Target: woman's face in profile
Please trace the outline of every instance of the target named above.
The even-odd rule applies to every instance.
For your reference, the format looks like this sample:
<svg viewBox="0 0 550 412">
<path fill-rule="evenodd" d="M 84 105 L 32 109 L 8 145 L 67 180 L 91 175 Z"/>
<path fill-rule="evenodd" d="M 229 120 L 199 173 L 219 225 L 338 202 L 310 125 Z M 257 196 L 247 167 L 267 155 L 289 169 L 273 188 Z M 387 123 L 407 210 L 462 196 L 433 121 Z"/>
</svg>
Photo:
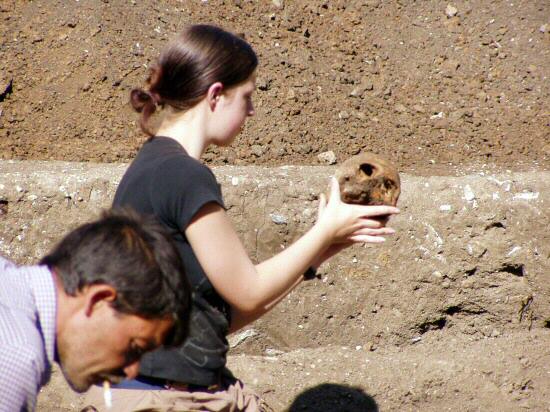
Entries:
<svg viewBox="0 0 550 412">
<path fill-rule="evenodd" d="M 252 97 L 256 87 L 256 76 L 254 73 L 245 81 L 237 85 L 226 90 L 221 94 L 219 102 L 216 107 L 213 123 L 215 143 L 220 146 L 226 146 L 231 144 L 235 138 L 240 132 L 247 118 L 255 114 Z"/>
</svg>

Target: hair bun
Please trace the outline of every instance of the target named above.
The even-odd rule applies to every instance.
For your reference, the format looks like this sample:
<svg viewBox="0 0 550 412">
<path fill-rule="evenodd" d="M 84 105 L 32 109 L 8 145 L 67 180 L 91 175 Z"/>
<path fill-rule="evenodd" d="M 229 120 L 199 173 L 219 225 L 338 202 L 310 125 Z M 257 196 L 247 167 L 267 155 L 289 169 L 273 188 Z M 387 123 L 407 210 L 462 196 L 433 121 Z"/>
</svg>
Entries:
<svg viewBox="0 0 550 412">
<path fill-rule="evenodd" d="M 140 88 L 136 88 L 131 91 L 130 97 L 130 101 L 133 107 L 137 112 L 141 113 L 146 106 L 153 106 L 154 108 L 155 103 L 154 99 L 151 93 Z"/>
</svg>

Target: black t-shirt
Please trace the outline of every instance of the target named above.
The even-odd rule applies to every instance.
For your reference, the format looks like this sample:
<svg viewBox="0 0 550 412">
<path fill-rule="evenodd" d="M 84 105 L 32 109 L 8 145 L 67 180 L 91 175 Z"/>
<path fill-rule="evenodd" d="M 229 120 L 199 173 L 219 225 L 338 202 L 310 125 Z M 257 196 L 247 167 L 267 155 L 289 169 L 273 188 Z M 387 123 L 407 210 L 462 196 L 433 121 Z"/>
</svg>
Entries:
<svg viewBox="0 0 550 412">
<path fill-rule="evenodd" d="M 228 332 L 230 317 L 229 305 L 219 296 L 206 276 L 187 239 L 184 232 L 193 217 L 203 205 L 212 202 L 224 207 L 220 186 L 211 170 L 197 160 L 190 157 L 179 143 L 170 138 L 157 136 L 150 139 L 144 144 L 122 178 L 113 202 L 113 207 L 128 206 L 143 214 L 154 215 L 168 230 L 175 242 L 181 256 L 190 282 L 193 288 L 193 303 L 191 312 L 190 331 L 189 337 L 181 347 L 169 350 L 161 349 L 145 355 L 140 364 L 140 375 L 206 386 L 217 383 L 225 366 L 228 347 L 226 336 Z"/>
</svg>

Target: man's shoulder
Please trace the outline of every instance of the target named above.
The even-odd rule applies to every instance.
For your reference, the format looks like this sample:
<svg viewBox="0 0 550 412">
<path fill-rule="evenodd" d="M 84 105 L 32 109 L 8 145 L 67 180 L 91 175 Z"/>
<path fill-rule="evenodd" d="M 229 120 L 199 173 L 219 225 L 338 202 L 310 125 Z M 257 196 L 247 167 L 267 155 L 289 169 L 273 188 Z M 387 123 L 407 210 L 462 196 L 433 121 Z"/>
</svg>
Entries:
<svg viewBox="0 0 550 412">
<path fill-rule="evenodd" d="M 18 381 L 27 380 L 39 386 L 48 372 L 49 368 L 47 357 L 41 334 L 34 324 L 27 318 L 23 316 L 14 316 L 11 314 L 7 314 L 5 308 L 0 308 L 0 322 L 1 326 L 0 337 L 0 382 L 5 379 L 9 381 Z"/>
<path fill-rule="evenodd" d="M 0 302 L 0 347 L 5 348 L 11 348 L 8 350 L 18 349 L 23 353 L 31 355 L 42 356 L 44 352 L 42 342 L 42 336 L 36 325 L 36 318 L 31 311 L 24 310 L 20 308 L 8 306 Z"/>
<path fill-rule="evenodd" d="M 17 266 L 13 264 L 0 268 L 0 306 L 6 307 L 15 310 L 17 309 L 30 314 L 33 310 L 33 305 L 32 292 L 29 283 L 29 277 L 33 270 L 28 267 L 22 266 Z M 0 261 L 0 267 L 2 264 Z"/>
<path fill-rule="evenodd" d="M 4 372 L 12 366 L 14 371 L 25 373 L 42 373 L 43 369 L 42 365 L 46 363 L 45 351 L 40 338 L 39 333 L 35 335 L 29 335 L 15 339 L 4 339 L 0 340 L 0 363 Z"/>
<path fill-rule="evenodd" d="M 12 262 L 0 255 L 0 272 L 2 271 L 16 267 L 16 265 Z"/>
</svg>

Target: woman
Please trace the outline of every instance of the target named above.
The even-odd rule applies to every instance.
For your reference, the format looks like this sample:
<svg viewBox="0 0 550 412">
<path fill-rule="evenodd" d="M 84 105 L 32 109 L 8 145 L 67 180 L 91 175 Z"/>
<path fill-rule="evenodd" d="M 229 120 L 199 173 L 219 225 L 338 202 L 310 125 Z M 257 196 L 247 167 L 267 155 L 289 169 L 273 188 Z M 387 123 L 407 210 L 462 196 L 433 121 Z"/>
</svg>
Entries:
<svg viewBox="0 0 550 412">
<path fill-rule="evenodd" d="M 160 350 L 143 357 L 138 378 L 113 389 L 114 408 L 118 411 L 152 408 L 159 410 L 251 411 L 262 410 L 261 401 L 225 368 L 228 345 L 226 336 L 262 316 L 304 279 L 304 274 L 352 243 L 383 242 L 383 236 L 395 233 L 375 217 L 396 214 L 398 209 L 387 206 L 366 206 L 348 205 L 341 202 L 337 181 L 333 179 L 329 201 L 321 198 L 317 223 L 300 239 L 277 255 L 257 265 L 250 260 L 225 211 L 221 191 L 211 170 L 199 160 L 209 145 L 226 146 L 231 144 L 240 131 L 247 118 L 254 115 L 252 96 L 255 89 L 257 58 L 251 47 L 242 39 L 217 27 L 202 25 L 189 26 L 174 42 L 164 49 L 148 80 L 148 90 L 134 89 L 130 98 L 134 108 L 141 113 L 141 127 L 150 137 L 126 172 L 115 195 L 114 206 L 130 206 L 142 213 L 153 214 L 167 227 L 176 241 L 195 292 L 191 317 L 190 336 L 186 343 L 176 350 Z M 149 130 L 149 119 L 158 107 L 164 108 L 164 115 L 155 134 Z M 101 411 L 100 395 L 93 403 Z"/>
</svg>

